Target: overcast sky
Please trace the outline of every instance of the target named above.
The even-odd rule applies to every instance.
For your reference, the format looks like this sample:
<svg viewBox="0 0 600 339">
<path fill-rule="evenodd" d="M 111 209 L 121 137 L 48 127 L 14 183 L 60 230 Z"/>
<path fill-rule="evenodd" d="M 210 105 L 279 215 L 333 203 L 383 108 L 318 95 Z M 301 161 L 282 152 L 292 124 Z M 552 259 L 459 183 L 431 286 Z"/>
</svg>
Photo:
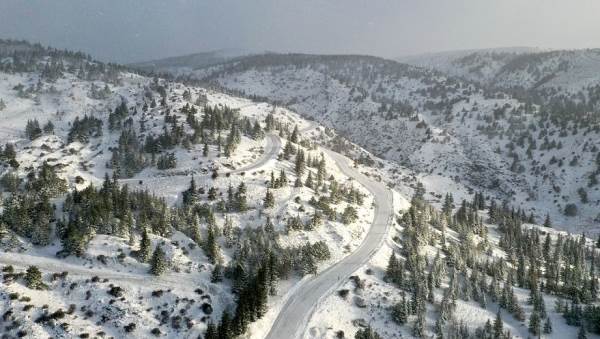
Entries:
<svg viewBox="0 0 600 339">
<path fill-rule="evenodd" d="M 600 0 L 329 0 L 48 0 L 0 0 L 0 37 L 26 39 L 52 46 L 85 51 L 102 60 L 125 62 L 139 61 L 223 48 L 238 48 L 259 51 L 368 54 L 388 57 L 446 50 L 522 46 L 549 48 L 583 48 L 600 47 Z"/>
</svg>

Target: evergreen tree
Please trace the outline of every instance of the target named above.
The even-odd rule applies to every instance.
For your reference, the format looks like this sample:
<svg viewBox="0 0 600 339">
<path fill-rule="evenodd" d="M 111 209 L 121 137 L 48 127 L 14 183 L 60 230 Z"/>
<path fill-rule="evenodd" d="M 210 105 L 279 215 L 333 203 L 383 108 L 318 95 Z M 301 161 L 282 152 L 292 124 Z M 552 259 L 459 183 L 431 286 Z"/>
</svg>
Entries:
<svg viewBox="0 0 600 339">
<path fill-rule="evenodd" d="M 244 183 L 245 182 L 241 182 L 238 187 L 237 191 L 235 195 L 235 204 L 237 208 L 238 211 L 243 212 L 247 210 L 248 209 L 246 195 L 246 187 Z"/>
<path fill-rule="evenodd" d="M 142 262 L 146 262 L 150 259 L 151 249 L 151 242 L 148 235 L 146 228 L 144 227 L 140 241 L 138 256 L 140 261 Z"/>
<path fill-rule="evenodd" d="M 209 150 L 208 143 L 205 142 L 203 148 L 203 153 L 202 153 L 204 157 L 207 157 L 209 153 Z"/>
<path fill-rule="evenodd" d="M 204 339 L 219 339 L 218 333 L 217 332 L 217 328 L 215 324 L 211 321 L 207 324 L 207 328 L 206 331 L 204 335 Z"/>
<path fill-rule="evenodd" d="M 275 203 L 275 201 L 273 193 L 268 189 L 267 189 L 264 201 L 264 207 L 268 209 L 274 207 Z"/>
<path fill-rule="evenodd" d="M 587 339 L 587 336 L 585 326 L 582 324 L 579 329 L 577 339 Z"/>
<path fill-rule="evenodd" d="M 42 130 L 37 119 L 32 119 L 34 120 L 28 120 L 26 126 L 25 133 L 29 140 L 33 140 L 41 136 L 42 134 Z"/>
<path fill-rule="evenodd" d="M 211 282 L 213 283 L 217 283 L 222 281 L 223 279 L 223 268 L 221 264 L 216 264 L 213 269 L 211 276 Z"/>
<path fill-rule="evenodd" d="M 226 311 L 223 311 L 220 323 L 218 329 L 218 339 L 232 339 L 233 337 L 232 331 L 231 328 L 231 318 L 230 314 Z"/>
<path fill-rule="evenodd" d="M 297 176 L 299 177 L 303 175 L 305 171 L 306 167 L 306 163 L 304 151 L 300 149 L 299 149 L 296 155 L 295 164 L 295 171 Z"/>
<path fill-rule="evenodd" d="M 286 178 L 285 170 L 283 169 L 281 169 L 279 178 L 278 179 L 278 183 L 279 183 L 278 187 L 283 187 L 287 185 L 288 183 L 287 176 Z"/>
<path fill-rule="evenodd" d="M 355 208 L 351 206 L 347 206 L 344 210 L 344 211 L 341 218 L 342 223 L 347 225 L 353 223 L 359 217 Z"/>
<path fill-rule="evenodd" d="M 54 134 L 54 123 L 53 125 L 52 121 L 48 121 L 44 126 L 43 128 L 43 132 L 46 134 Z"/>
<path fill-rule="evenodd" d="M 553 331 L 551 322 L 550 317 L 547 317 L 545 321 L 543 331 L 545 334 L 549 334 Z"/>
<path fill-rule="evenodd" d="M 549 214 L 547 214 L 543 225 L 544 227 L 548 227 L 548 228 L 552 227 L 552 225 Z"/>
<path fill-rule="evenodd" d="M 272 170 L 271 172 L 271 178 L 269 182 L 269 187 L 272 188 L 278 188 L 278 182 L 275 178 L 274 172 Z"/>
<path fill-rule="evenodd" d="M 541 322 L 540 317 L 537 311 L 533 311 L 530 317 L 529 324 L 529 332 L 536 336 L 538 336 L 540 333 Z"/>
<path fill-rule="evenodd" d="M 40 270 L 35 266 L 29 266 L 26 272 L 25 277 L 25 283 L 28 288 L 33 289 L 43 289 L 47 286 L 43 283 L 42 279 L 42 275 Z"/>
<path fill-rule="evenodd" d="M 205 253 L 209 259 L 213 264 L 218 262 L 220 254 L 219 253 L 219 249 L 218 244 L 216 240 L 216 236 L 214 226 L 211 224 L 209 224 L 208 227 L 206 240 L 204 244 L 204 249 Z"/>
<path fill-rule="evenodd" d="M 494 339 L 502 339 L 503 337 L 503 322 L 501 318 L 501 315 L 500 310 L 498 310 L 496 318 L 493 325 L 494 335 Z"/>
<path fill-rule="evenodd" d="M 442 208 L 442 212 L 447 215 L 451 215 L 452 211 L 454 207 L 454 202 L 453 197 L 451 193 L 446 193 L 444 203 Z"/>
<path fill-rule="evenodd" d="M 304 185 L 312 189 L 314 184 L 313 183 L 312 173 L 310 172 L 309 172 Z M 599 248 L 600 246 L 600 237 L 599 239 Z"/>
<path fill-rule="evenodd" d="M 405 324 L 408 318 L 409 312 L 404 292 L 402 292 L 402 299 L 392 307 L 391 312 L 392 319 L 397 323 L 401 325 Z"/>
<path fill-rule="evenodd" d="M 150 272 L 155 275 L 158 276 L 162 275 L 166 270 L 167 266 L 166 257 L 165 253 L 162 249 L 160 245 L 158 245 L 154 251 L 150 262 L 151 268 L 150 267 Z"/>
<path fill-rule="evenodd" d="M 418 338 L 422 338 L 425 337 L 425 319 L 424 308 L 423 311 L 419 311 L 417 315 L 417 319 L 415 321 L 413 325 L 412 333 L 414 337 Z"/>
<path fill-rule="evenodd" d="M 369 324 L 366 328 L 358 330 L 355 335 L 355 339 L 383 339 L 378 333 L 374 331 L 370 325 Z"/>
<path fill-rule="evenodd" d="M 292 133 L 290 137 L 290 141 L 294 143 L 298 143 L 299 139 L 299 132 L 298 127 L 296 124 L 295 126 Z"/>
</svg>

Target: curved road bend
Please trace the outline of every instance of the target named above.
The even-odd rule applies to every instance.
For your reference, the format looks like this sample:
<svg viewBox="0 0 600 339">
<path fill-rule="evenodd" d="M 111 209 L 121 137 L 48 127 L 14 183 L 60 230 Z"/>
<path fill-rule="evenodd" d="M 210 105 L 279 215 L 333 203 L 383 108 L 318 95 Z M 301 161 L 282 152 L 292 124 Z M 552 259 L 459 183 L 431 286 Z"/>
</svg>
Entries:
<svg viewBox="0 0 600 339">
<path fill-rule="evenodd" d="M 333 158 L 340 169 L 344 174 L 354 179 L 364 186 L 373 194 L 375 201 L 375 209 L 373 223 L 361 245 L 351 254 L 322 272 L 303 283 L 288 299 L 273 324 L 271 329 L 266 338 L 271 339 L 294 339 L 301 338 L 307 330 L 307 325 L 320 300 L 332 293 L 338 287 L 352 274 L 367 262 L 381 246 L 386 237 L 393 214 L 393 196 L 391 191 L 382 183 L 373 180 L 360 173 L 351 166 L 348 159 L 339 154 L 329 150 L 323 149 L 329 156 Z"/>
<path fill-rule="evenodd" d="M 218 172 L 221 174 L 235 174 L 255 170 L 267 164 L 271 160 L 277 158 L 281 149 L 282 145 L 280 137 L 272 133 L 268 133 L 265 137 L 266 142 L 263 153 L 257 161 L 253 163 L 243 167 L 225 172 Z M 174 176 L 164 176 L 160 177 L 119 179 L 119 183 L 137 182 L 141 180 L 145 183 L 172 179 Z M 194 178 L 201 178 L 205 177 L 207 178 L 211 176 L 211 174 L 207 174 L 203 175 L 198 175 Z M 189 174 L 184 176 L 189 177 Z"/>
</svg>

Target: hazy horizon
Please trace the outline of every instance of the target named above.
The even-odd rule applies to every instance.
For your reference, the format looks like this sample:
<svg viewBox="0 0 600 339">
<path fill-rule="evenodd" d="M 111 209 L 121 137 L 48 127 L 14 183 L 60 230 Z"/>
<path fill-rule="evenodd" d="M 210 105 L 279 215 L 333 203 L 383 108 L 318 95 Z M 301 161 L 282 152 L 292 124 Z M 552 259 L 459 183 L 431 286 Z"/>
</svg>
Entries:
<svg viewBox="0 0 600 339">
<path fill-rule="evenodd" d="M 448 51 L 512 47 L 519 46 L 546 49 L 575 49 L 600 47 L 600 21 L 595 18 L 600 11 L 600 2 L 591 0 L 561 1 L 544 0 L 488 2 L 477 0 L 459 0 L 451 2 L 422 1 L 416 2 L 376 0 L 316 1 L 289 2 L 272 0 L 243 1 L 239 0 L 209 1 L 177 0 L 166 2 L 155 0 L 96 1 L 86 0 L 31 0 L 26 2 L 18 0 L 4 0 L 0 5 L 0 37 L 27 40 L 55 47 L 84 51 L 101 60 L 129 63 L 224 49 L 325 54 L 363 54 L 389 58 Z"/>
</svg>

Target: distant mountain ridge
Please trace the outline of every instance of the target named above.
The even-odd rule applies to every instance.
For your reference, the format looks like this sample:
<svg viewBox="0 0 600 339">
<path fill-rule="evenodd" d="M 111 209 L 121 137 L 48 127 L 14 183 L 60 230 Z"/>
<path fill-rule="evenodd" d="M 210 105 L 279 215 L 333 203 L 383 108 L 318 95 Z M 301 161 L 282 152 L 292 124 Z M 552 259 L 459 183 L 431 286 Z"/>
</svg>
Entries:
<svg viewBox="0 0 600 339">
<path fill-rule="evenodd" d="M 398 61 L 413 65 L 437 70 L 451 76 L 459 77 L 479 84 L 509 90 L 519 89 L 530 91 L 549 89 L 559 90 L 564 93 L 570 94 L 600 83 L 600 49 L 564 50 L 548 50 L 523 47 L 445 52 L 398 58 Z"/>
<path fill-rule="evenodd" d="M 228 61 L 234 58 L 249 55 L 255 53 L 248 50 L 230 48 L 228 49 L 221 49 L 210 51 L 194 53 L 185 55 L 147 61 L 132 63 L 128 66 L 145 71 L 172 71 L 176 69 L 181 69 L 194 70 L 200 68 L 211 66 Z"/>
</svg>

